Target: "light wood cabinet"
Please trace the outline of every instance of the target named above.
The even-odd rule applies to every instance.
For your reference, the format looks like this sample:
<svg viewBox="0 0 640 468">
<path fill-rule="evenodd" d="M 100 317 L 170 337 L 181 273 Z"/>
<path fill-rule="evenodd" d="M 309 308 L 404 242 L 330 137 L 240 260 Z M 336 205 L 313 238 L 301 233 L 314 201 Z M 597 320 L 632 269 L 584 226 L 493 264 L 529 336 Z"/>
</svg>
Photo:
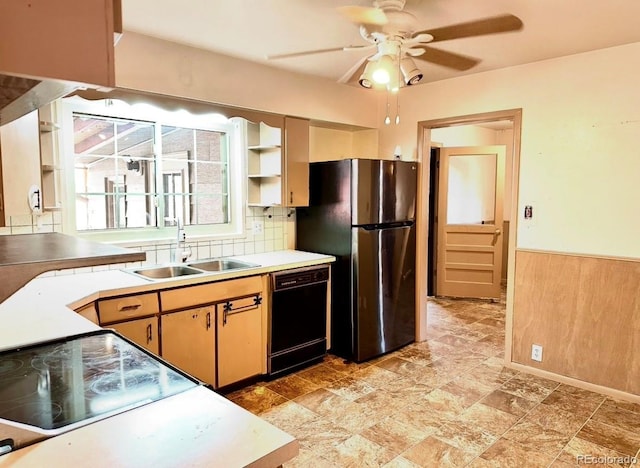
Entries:
<svg viewBox="0 0 640 468">
<path fill-rule="evenodd" d="M 173 364 L 216 388 L 229 385 L 264 372 L 266 364 L 266 343 L 263 325 L 265 321 L 262 303 L 263 291 L 263 279 L 260 275 L 242 278 L 160 291 L 162 310 L 160 320 L 162 339 L 162 356 Z"/>
<path fill-rule="evenodd" d="M 309 206 L 309 120 L 290 117 L 285 117 L 285 137 L 284 166 L 285 164 L 283 191 L 284 205 L 290 207 Z"/>
<path fill-rule="evenodd" d="M 101 325 L 110 324 L 142 317 L 158 314 L 159 310 L 158 295 L 154 292 L 120 297 L 111 299 L 98 300 L 98 311 Z"/>
<path fill-rule="evenodd" d="M 216 370 L 215 331 L 215 306 L 208 306 L 160 315 L 160 320 L 162 332 L 162 357 L 172 364 L 206 383 L 215 386 Z"/>
<path fill-rule="evenodd" d="M 158 320 L 156 316 L 148 318 L 133 320 L 110 325 L 108 327 L 113 329 L 124 336 L 156 355 L 160 355 L 158 327 Z"/>
<path fill-rule="evenodd" d="M 0 18 L 6 19 L 0 23 L 0 68 L 3 74 L 24 76 L 40 79 L 46 78 L 76 82 L 109 87 L 115 86 L 114 47 L 115 40 L 122 31 L 121 0 L 58 0 L 54 2 L 49 0 L 13 0 L 0 2 Z"/>
<path fill-rule="evenodd" d="M 253 206 L 285 206 L 289 207 L 308 206 L 309 185 L 309 120 L 285 116 L 283 129 L 269 126 L 262 122 L 258 123 L 246 122 L 248 181 L 248 205 Z"/>
<path fill-rule="evenodd" d="M 97 309 L 96 318 L 101 326 L 108 328 L 112 328 L 137 344 L 155 354 L 160 354 L 160 341 L 158 323 L 159 304 L 158 299 L 158 294 L 154 292 L 120 297 L 109 299 L 102 299 L 97 301 Z"/>
<path fill-rule="evenodd" d="M 95 302 L 90 303 L 85 305 L 75 310 L 81 316 L 97 325 L 99 324 L 97 309 Z"/>
<path fill-rule="evenodd" d="M 248 277 L 235 279 L 173 289 L 159 292 L 162 305 L 162 311 L 166 312 L 225 301 L 231 298 L 245 296 L 262 291 L 260 276 L 252 276 Z"/>
<path fill-rule="evenodd" d="M 32 211 L 28 201 L 29 187 L 34 186 L 40 187 L 41 183 L 40 162 L 40 148 L 38 112 L 34 111 L 16 120 L 0 126 L 0 142 L 2 154 L 3 199 L 6 225 L 10 225 L 10 217 L 14 216 L 31 215 Z"/>
<path fill-rule="evenodd" d="M 248 297 L 240 298 L 217 305 L 217 352 L 218 356 L 217 383 L 220 388 L 248 378 L 261 374 L 263 366 L 262 317 L 262 294 L 256 294 Z"/>
</svg>

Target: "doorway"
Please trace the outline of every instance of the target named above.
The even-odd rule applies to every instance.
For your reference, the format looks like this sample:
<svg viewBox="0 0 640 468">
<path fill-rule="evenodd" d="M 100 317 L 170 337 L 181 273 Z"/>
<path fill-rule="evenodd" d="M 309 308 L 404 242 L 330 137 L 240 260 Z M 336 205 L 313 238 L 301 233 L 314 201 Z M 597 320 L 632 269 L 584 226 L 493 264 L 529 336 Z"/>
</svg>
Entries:
<svg viewBox="0 0 640 468">
<path fill-rule="evenodd" d="M 435 215 L 438 204 L 438 193 L 437 189 L 439 169 L 437 163 L 439 148 L 446 146 L 470 146 L 487 143 L 469 139 L 468 134 L 452 144 L 447 141 L 438 142 L 437 138 L 432 138 L 432 133 L 437 133 L 438 129 L 447 129 L 467 127 L 499 128 L 506 123 L 512 128 L 512 136 L 509 144 L 511 152 L 510 161 L 506 169 L 511 183 L 505 185 L 505 219 L 509 220 L 508 233 L 504 232 L 506 248 L 506 257 L 502 264 L 506 269 L 506 300 L 507 304 L 506 329 L 507 341 L 505 358 L 510 359 L 510 338 L 513 295 L 513 287 L 516 235 L 516 225 L 521 123 L 521 108 L 440 119 L 419 122 L 419 156 L 423 162 L 420 180 L 418 236 L 417 256 L 425 260 L 418 272 L 417 296 L 419 300 L 417 340 L 425 340 L 427 335 L 427 314 L 426 299 L 428 295 L 438 295 L 437 286 L 433 272 L 436 268 L 438 239 L 436 234 L 438 220 Z"/>
</svg>

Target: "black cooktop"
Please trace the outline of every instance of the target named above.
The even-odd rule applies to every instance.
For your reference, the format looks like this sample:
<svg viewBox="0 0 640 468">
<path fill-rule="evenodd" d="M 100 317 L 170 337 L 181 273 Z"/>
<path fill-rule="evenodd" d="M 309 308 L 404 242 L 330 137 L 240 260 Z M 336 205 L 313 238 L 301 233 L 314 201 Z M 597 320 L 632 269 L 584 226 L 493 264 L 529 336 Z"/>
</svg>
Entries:
<svg viewBox="0 0 640 468">
<path fill-rule="evenodd" d="M 0 418 L 45 430 L 68 429 L 137 407 L 184 391 L 198 386 L 199 382 L 110 330 L 101 330 L 90 333 L 24 347 L 0 353 Z"/>
</svg>

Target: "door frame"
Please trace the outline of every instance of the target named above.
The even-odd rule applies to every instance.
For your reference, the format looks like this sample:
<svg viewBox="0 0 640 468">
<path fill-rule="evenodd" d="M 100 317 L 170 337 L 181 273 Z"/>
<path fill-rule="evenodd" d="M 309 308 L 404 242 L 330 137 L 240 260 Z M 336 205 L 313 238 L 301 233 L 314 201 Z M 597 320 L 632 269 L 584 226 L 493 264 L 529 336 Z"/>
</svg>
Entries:
<svg viewBox="0 0 640 468">
<path fill-rule="evenodd" d="M 505 362 L 511 362 L 511 351 L 513 320 L 513 308 L 515 269 L 515 250 L 517 238 L 518 216 L 518 203 L 522 117 L 522 108 L 517 108 L 497 111 L 449 117 L 418 122 L 418 136 L 417 151 L 420 164 L 418 188 L 416 238 L 417 236 L 416 259 L 428 259 L 430 241 L 429 234 L 429 204 L 430 182 L 431 129 L 461 125 L 470 125 L 500 120 L 510 120 L 513 124 L 512 179 L 511 194 L 510 224 L 508 246 L 508 263 L 505 328 Z M 417 270 L 416 281 L 416 341 L 423 341 L 427 339 L 427 283 L 428 273 L 426 260 L 416 263 Z"/>
</svg>

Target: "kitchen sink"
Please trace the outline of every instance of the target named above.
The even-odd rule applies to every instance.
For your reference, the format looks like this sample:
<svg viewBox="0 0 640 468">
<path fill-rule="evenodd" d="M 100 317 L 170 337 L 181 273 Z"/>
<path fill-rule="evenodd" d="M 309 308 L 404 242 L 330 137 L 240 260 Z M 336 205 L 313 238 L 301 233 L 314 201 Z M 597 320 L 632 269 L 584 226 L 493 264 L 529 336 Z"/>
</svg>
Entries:
<svg viewBox="0 0 640 468">
<path fill-rule="evenodd" d="M 259 265 L 251 263 L 235 260 L 231 260 L 215 259 L 213 260 L 207 260 L 189 263 L 188 265 L 195 268 L 209 272 L 215 272 L 232 270 L 239 269 L 250 268 L 259 266 Z"/>
<path fill-rule="evenodd" d="M 193 275 L 204 275 L 219 272 L 257 267 L 261 265 L 230 259 L 210 259 L 206 260 L 197 261 L 186 264 L 166 265 L 155 267 L 147 267 L 125 270 L 133 274 L 149 279 L 154 280 L 175 278 Z"/>
<path fill-rule="evenodd" d="M 175 266 L 168 266 L 145 268 L 136 269 L 131 271 L 136 274 L 152 279 L 164 279 L 204 273 L 203 271 L 187 266 L 177 265 Z"/>
</svg>

